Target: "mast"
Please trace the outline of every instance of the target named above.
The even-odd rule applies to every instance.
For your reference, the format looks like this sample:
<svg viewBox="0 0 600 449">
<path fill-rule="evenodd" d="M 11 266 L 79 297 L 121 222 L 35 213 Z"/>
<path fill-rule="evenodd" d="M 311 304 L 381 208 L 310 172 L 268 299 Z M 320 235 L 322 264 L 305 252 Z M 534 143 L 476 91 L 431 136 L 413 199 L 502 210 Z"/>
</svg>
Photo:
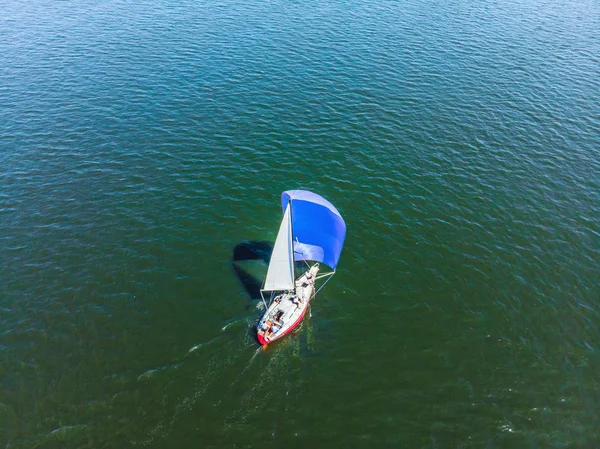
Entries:
<svg viewBox="0 0 600 449">
<path fill-rule="evenodd" d="M 294 244 L 293 225 L 292 227 L 293 219 L 292 204 L 292 200 L 290 197 L 288 204 L 290 216 L 289 224 L 290 228 L 290 245 L 289 250 L 291 257 L 291 265 L 293 284 L 294 294 L 296 289 L 295 280 L 295 261 Z"/>
</svg>

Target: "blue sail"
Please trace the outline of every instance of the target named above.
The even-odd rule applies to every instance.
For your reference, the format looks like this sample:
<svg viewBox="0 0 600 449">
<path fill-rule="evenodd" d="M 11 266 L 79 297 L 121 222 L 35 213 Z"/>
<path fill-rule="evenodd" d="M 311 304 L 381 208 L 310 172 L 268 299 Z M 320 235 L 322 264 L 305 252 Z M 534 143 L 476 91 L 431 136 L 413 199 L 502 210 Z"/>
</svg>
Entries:
<svg viewBox="0 0 600 449">
<path fill-rule="evenodd" d="M 346 225 L 338 210 L 328 201 L 319 195 L 305 190 L 290 190 L 282 193 L 282 207 L 284 211 L 291 201 L 292 231 L 294 243 L 294 261 L 308 260 L 322 262 L 335 270 L 337 266 L 343 246 L 346 233 Z"/>
</svg>

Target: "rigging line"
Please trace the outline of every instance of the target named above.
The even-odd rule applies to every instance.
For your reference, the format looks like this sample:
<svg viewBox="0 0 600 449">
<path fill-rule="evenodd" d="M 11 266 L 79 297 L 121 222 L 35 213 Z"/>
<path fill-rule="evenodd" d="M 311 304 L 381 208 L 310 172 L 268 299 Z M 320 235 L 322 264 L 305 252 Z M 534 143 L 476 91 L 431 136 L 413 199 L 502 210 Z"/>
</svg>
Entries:
<svg viewBox="0 0 600 449">
<path fill-rule="evenodd" d="M 321 286 L 315 293 L 314 296 L 326 285 L 335 273 L 335 270 L 334 270 L 326 281 Z"/>
</svg>

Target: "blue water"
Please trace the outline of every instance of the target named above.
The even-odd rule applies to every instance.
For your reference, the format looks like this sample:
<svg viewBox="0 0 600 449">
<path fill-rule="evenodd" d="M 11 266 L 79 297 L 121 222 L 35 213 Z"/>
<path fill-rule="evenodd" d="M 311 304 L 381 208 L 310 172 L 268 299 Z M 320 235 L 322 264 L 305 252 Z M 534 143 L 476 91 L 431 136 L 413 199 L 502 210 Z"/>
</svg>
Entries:
<svg viewBox="0 0 600 449">
<path fill-rule="evenodd" d="M 0 448 L 207 447 L 533 447 L 595 447 L 599 445 L 600 295 L 600 4 L 586 0 L 561 3 L 539 0 L 495 2 L 254 2 L 35 1 L 7 1 L 0 6 L 0 317 Z M 249 295 L 232 263 L 233 250 L 243 242 L 274 241 L 281 216 L 279 193 L 294 188 L 312 189 L 329 199 L 343 214 L 349 230 L 337 273 L 315 300 L 299 332 L 262 352 L 252 334 L 262 306 Z M 243 266 L 261 281 L 267 268 L 256 260 Z"/>
</svg>

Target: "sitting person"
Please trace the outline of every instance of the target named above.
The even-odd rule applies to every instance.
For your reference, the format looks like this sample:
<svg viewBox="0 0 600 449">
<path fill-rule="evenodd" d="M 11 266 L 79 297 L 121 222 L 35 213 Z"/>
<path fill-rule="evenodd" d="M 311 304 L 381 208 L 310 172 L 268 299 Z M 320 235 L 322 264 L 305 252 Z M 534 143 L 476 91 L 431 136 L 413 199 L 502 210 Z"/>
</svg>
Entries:
<svg viewBox="0 0 600 449">
<path fill-rule="evenodd" d="M 265 333 L 265 339 L 271 339 L 273 335 L 279 331 L 281 329 L 282 325 L 278 322 L 273 322 L 269 328 Z"/>
<path fill-rule="evenodd" d="M 266 320 L 260 324 L 259 336 L 260 335 L 266 336 L 273 323 L 269 320 Z"/>
<path fill-rule="evenodd" d="M 297 295 L 292 298 L 292 302 L 298 307 L 302 304 L 302 300 Z"/>
<path fill-rule="evenodd" d="M 280 330 L 282 326 L 281 323 L 275 321 L 271 327 L 271 335 L 272 335 L 276 333 Z"/>
</svg>

